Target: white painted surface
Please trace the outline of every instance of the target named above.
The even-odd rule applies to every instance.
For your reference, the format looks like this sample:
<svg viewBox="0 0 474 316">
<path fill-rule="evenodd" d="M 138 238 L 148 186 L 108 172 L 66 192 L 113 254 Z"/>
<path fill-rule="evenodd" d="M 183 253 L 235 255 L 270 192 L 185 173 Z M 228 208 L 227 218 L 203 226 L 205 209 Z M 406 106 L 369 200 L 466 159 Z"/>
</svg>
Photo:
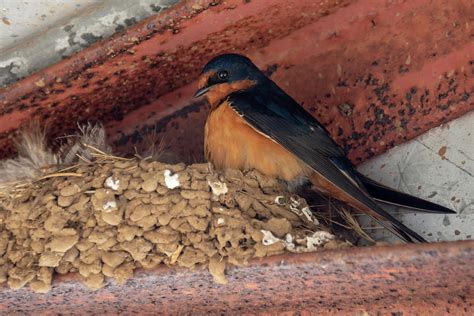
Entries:
<svg viewBox="0 0 474 316">
<path fill-rule="evenodd" d="M 398 217 L 408 226 L 431 241 L 438 241 L 474 239 L 474 111 L 464 116 L 440 127 L 433 129 L 414 140 L 401 145 L 380 156 L 365 163 L 358 168 L 361 172 L 384 184 L 443 205 L 455 210 L 459 214 L 453 215 L 443 215 L 407 212 L 400 212 Z M 380 230 L 373 230 L 379 235 Z"/>
<path fill-rule="evenodd" d="M 178 0 L 31 0 L 27 1 L 13 0 L 0 0 L 0 87 L 8 84 L 50 65 L 87 47 L 99 40 L 104 39 L 163 9 L 175 4 Z"/>
<path fill-rule="evenodd" d="M 14 45 L 19 43 L 27 38 L 43 31 L 53 26 L 57 23 L 71 18 L 73 16 L 78 14 L 85 9 L 91 4 L 99 2 L 101 0 L 31 0 L 27 1 L 15 0 L 0 0 L 0 51 L 4 50 Z"/>
</svg>

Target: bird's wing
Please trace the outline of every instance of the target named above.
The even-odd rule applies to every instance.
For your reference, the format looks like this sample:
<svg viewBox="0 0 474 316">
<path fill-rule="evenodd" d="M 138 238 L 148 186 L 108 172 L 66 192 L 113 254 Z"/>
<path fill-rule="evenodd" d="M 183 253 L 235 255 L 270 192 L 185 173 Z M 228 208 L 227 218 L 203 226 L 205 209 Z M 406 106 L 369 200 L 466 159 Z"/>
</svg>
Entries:
<svg viewBox="0 0 474 316">
<path fill-rule="evenodd" d="M 374 219 L 382 224 L 403 239 L 411 241 L 411 237 L 421 242 L 425 241 L 422 237 L 405 226 L 375 203 L 366 190 L 352 165 L 341 148 L 334 142 L 325 128 L 310 114 L 295 101 L 272 82 L 265 85 L 260 85 L 247 90 L 237 92 L 230 95 L 227 99 L 231 107 L 251 126 L 258 131 L 266 135 L 297 156 L 317 173 L 337 187 L 363 204 L 375 213 Z M 378 220 L 378 216 L 386 219 L 391 223 L 388 224 Z"/>
</svg>

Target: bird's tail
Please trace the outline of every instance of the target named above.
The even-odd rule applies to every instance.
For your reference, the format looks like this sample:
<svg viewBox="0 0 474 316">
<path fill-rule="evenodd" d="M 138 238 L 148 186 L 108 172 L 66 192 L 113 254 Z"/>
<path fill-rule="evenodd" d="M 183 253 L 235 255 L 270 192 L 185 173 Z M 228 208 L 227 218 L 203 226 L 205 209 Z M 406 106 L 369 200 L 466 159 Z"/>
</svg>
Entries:
<svg viewBox="0 0 474 316">
<path fill-rule="evenodd" d="M 350 192 L 347 192 L 336 186 L 334 184 L 315 173 L 309 179 L 317 191 L 321 191 L 337 199 L 347 203 L 351 206 L 367 214 L 375 221 L 406 242 L 427 242 L 423 237 L 406 226 L 393 216 L 378 205 L 367 192 L 357 189 L 353 190 L 349 187 Z"/>
<path fill-rule="evenodd" d="M 456 212 L 448 208 L 411 195 L 388 187 L 377 182 L 359 173 L 358 175 L 364 186 L 370 195 L 376 200 L 380 202 L 405 208 L 416 211 L 422 212 L 444 214 L 456 214 Z"/>
</svg>

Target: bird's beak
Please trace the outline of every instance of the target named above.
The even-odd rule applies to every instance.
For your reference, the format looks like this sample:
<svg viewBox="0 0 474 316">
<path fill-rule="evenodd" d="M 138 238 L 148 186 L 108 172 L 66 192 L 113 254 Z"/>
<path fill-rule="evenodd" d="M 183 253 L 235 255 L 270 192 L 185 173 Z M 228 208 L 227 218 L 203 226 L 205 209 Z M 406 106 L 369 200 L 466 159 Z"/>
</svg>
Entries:
<svg viewBox="0 0 474 316">
<path fill-rule="evenodd" d="M 194 97 L 196 98 L 201 96 L 208 92 L 210 88 L 210 86 L 206 87 L 204 87 L 200 89 L 195 93 Z"/>
</svg>

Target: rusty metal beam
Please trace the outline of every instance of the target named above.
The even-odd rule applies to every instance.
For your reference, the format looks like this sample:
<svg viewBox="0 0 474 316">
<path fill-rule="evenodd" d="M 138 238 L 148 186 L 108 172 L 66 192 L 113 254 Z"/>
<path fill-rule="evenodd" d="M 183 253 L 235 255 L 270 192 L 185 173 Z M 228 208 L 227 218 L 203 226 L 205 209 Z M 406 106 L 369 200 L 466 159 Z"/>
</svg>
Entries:
<svg viewBox="0 0 474 316">
<path fill-rule="evenodd" d="M 153 130 L 167 137 L 170 160 L 202 160 L 200 131 L 207 111 L 204 105 L 190 101 L 195 79 L 201 67 L 212 56 L 225 50 L 246 53 L 278 83 L 323 122 L 357 163 L 419 134 L 434 126 L 452 119 L 473 108 L 474 70 L 471 13 L 473 9 L 471 1 L 414 0 L 410 1 L 345 0 L 319 1 L 252 1 L 230 0 L 225 2 L 213 1 L 186 1 L 176 7 L 131 28 L 74 56 L 0 91 L 0 146 L 3 157 L 12 153 L 11 136 L 18 126 L 34 118 L 44 120 L 51 131 L 51 138 L 74 130 L 76 121 L 99 120 L 107 123 L 117 148 L 128 152 L 143 141 L 144 135 Z"/>
<path fill-rule="evenodd" d="M 60 277 L 49 294 L 35 294 L 28 289 L 14 290 L 3 289 L 0 293 L 0 313 L 5 314 L 69 314 L 73 313 L 114 314 L 185 314 L 192 315 L 215 314 L 270 314 L 281 313 L 309 315 L 326 313 L 351 314 L 358 312 L 371 312 L 414 315 L 434 311 L 438 314 L 470 315 L 474 314 L 474 241 L 403 246 L 360 248 L 293 255 L 281 255 L 254 261 L 247 267 L 232 267 L 228 273 L 230 282 L 226 285 L 216 285 L 206 270 L 193 271 L 163 267 L 156 270 L 139 272 L 123 287 L 110 283 L 104 288 L 94 293 L 78 282 L 76 277 L 71 275 Z"/>
</svg>

